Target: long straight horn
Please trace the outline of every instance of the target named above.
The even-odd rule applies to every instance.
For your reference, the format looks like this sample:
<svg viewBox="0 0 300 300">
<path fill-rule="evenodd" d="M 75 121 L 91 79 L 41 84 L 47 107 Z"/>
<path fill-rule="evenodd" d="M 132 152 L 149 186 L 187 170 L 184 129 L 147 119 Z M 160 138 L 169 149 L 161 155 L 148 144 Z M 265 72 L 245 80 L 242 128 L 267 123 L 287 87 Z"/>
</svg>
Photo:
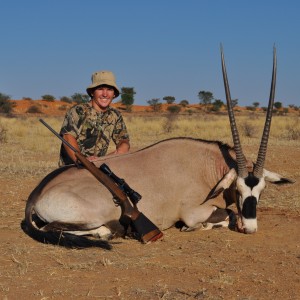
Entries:
<svg viewBox="0 0 300 300">
<path fill-rule="evenodd" d="M 269 135 L 270 131 L 272 115 L 275 95 L 276 78 L 277 64 L 276 53 L 276 49 L 274 45 L 273 52 L 273 65 L 272 78 L 270 96 L 269 101 L 264 129 L 258 154 L 257 159 L 257 161 L 253 171 L 255 176 L 259 178 L 263 177 L 263 169 L 266 155 Z"/>
<path fill-rule="evenodd" d="M 243 178 L 247 177 L 248 173 L 246 165 L 246 161 L 244 156 L 243 153 L 239 137 L 238 131 L 235 120 L 231 99 L 229 86 L 227 76 L 225 64 L 224 59 L 223 48 L 221 44 L 221 52 L 222 68 L 224 84 L 227 103 L 228 112 L 230 123 L 232 134 L 234 146 L 238 168 L 238 176 L 242 177 Z"/>
</svg>

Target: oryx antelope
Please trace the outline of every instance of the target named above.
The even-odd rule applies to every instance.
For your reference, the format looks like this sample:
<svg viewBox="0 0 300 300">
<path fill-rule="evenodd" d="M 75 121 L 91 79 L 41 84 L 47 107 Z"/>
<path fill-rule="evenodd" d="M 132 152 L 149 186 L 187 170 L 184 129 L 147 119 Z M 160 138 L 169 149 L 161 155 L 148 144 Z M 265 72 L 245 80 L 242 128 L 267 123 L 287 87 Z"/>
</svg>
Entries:
<svg viewBox="0 0 300 300">
<path fill-rule="evenodd" d="M 154 223 L 162 230 L 169 228 L 178 221 L 182 221 L 185 225 L 182 230 L 190 230 L 201 227 L 203 223 L 210 223 L 217 224 L 228 219 L 230 212 L 226 207 L 236 202 L 240 223 L 239 230 L 245 233 L 253 233 L 257 231 L 256 206 L 267 181 L 274 183 L 291 183 L 292 181 L 276 173 L 264 169 L 264 165 L 270 129 L 275 90 L 276 74 L 276 52 L 274 47 L 272 82 L 268 108 L 264 130 L 256 163 L 246 160 L 243 154 L 234 117 L 224 59 L 223 50 L 221 50 L 222 67 L 228 110 L 234 145 L 234 149 L 219 141 L 211 141 L 189 138 L 174 138 L 162 141 L 138 151 L 120 156 L 109 156 L 101 158 L 95 163 L 98 167 L 104 162 L 119 176 L 125 179 L 128 184 L 142 195 L 143 199 L 138 204 L 138 208 Z M 101 238 L 107 237 L 110 233 L 111 225 L 118 222 L 120 215 L 120 209 L 115 206 L 110 192 L 101 184 L 85 169 L 73 165 L 60 168 L 47 175 L 31 194 L 27 202 L 25 216 L 28 233 L 42 240 L 50 240 L 53 235 L 58 234 L 62 238 L 67 235 L 74 238 L 79 235 L 96 234 Z"/>
</svg>

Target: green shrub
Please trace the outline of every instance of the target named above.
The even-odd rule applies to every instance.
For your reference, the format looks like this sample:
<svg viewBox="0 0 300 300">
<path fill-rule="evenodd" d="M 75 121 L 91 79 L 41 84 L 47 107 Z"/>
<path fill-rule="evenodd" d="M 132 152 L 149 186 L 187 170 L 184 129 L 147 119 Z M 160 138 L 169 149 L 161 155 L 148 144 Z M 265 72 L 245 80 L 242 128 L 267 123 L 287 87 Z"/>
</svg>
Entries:
<svg viewBox="0 0 300 300">
<path fill-rule="evenodd" d="M 151 106 L 153 111 L 156 112 L 161 111 L 162 105 L 159 101 L 161 100 L 158 98 L 154 98 L 152 99 L 147 101 L 147 103 Z"/>
<path fill-rule="evenodd" d="M 179 104 L 180 105 L 184 107 L 187 107 L 185 106 L 189 105 L 189 101 L 187 100 L 181 100 Z"/>
<path fill-rule="evenodd" d="M 176 105 L 171 105 L 173 106 L 170 106 L 166 109 L 171 113 L 179 113 L 181 111 L 181 107 Z"/>
<path fill-rule="evenodd" d="M 64 96 L 60 98 L 60 101 L 68 103 L 72 103 L 72 99 L 70 97 Z"/>
<path fill-rule="evenodd" d="M 34 105 L 33 105 L 29 107 L 26 112 L 29 113 L 42 113 L 42 112 L 38 106 Z"/>
<path fill-rule="evenodd" d="M 10 96 L 6 95 L 7 94 L 0 93 L 0 113 L 4 113 L 8 114 L 12 112 L 13 108 L 13 104 L 10 100 Z"/>
<path fill-rule="evenodd" d="M 55 97 L 51 95 L 47 94 L 45 95 L 43 95 L 42 98 L 44 101 L 53 102 L 55 101 Z"/>
<path fill-rule="evenodd" d="M 81 103 L 85 103 L 89 102 L 89 95 L 85 94 L 78 93 L 74 93 L 71 97 L 72 101 L 78 103 L 78 104 Z"/>
</svg>

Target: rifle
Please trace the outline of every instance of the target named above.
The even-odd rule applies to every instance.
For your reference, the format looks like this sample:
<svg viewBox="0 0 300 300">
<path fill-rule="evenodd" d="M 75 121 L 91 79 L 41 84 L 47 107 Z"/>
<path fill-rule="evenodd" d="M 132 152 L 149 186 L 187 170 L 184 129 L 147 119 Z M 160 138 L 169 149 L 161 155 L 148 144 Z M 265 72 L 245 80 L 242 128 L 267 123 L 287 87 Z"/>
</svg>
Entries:
<svg viewBox="0 0 300 300">
<path fill-rule="evenodd" d="M 116 201 L 113 202 L 117 203 L 121 208 L 121 216 L 119 222 L 127 229 L 129 225 L 133 225 L 134 228 L 137 232 L 142 242 L 145 243 L 153 242 L 162 237 L 163 233 L 159 230 L 157 226 L 150 221 L 146 216 L 137 209 L 136 205 L 132 206 L 127 197 L 126 193 L 116 185 L 115 181 L 109 176 L 98 168 L 84 156 L 81 152 L 76 149 L 68 142 L 62 137 L 51 127 L 42 119 L 38 120 L 45 126 L 57 137 L 67 146 L 73 151 L 78 161 L 101 183 L 110 191 Z"/>
</svg>

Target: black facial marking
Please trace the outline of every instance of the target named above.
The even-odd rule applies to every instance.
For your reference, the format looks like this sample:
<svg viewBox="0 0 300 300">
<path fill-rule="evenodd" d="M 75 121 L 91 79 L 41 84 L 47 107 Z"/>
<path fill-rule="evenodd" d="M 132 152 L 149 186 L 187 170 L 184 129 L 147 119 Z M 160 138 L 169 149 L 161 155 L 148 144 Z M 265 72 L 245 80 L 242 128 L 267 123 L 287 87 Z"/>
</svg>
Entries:
<svg viewBox="0 0 300 300">
<path fill-rule="evenodd" d="M 246 198 L 243 204 L 242 210 L 242 214 L 244 218 L 249 219 L 255 219 L 256 217 L 256 212 L 257 200 L 254 196 L 250 196 Z"/>
<path fill-rule="evenodd" d="M 259 181 L 259 179 L 252 174 L 254 173 L 249 173 L 249 174 L 245 179 L 245 184 L 252 189 L 254 186 L 258 185 Z"/>
</svg>

